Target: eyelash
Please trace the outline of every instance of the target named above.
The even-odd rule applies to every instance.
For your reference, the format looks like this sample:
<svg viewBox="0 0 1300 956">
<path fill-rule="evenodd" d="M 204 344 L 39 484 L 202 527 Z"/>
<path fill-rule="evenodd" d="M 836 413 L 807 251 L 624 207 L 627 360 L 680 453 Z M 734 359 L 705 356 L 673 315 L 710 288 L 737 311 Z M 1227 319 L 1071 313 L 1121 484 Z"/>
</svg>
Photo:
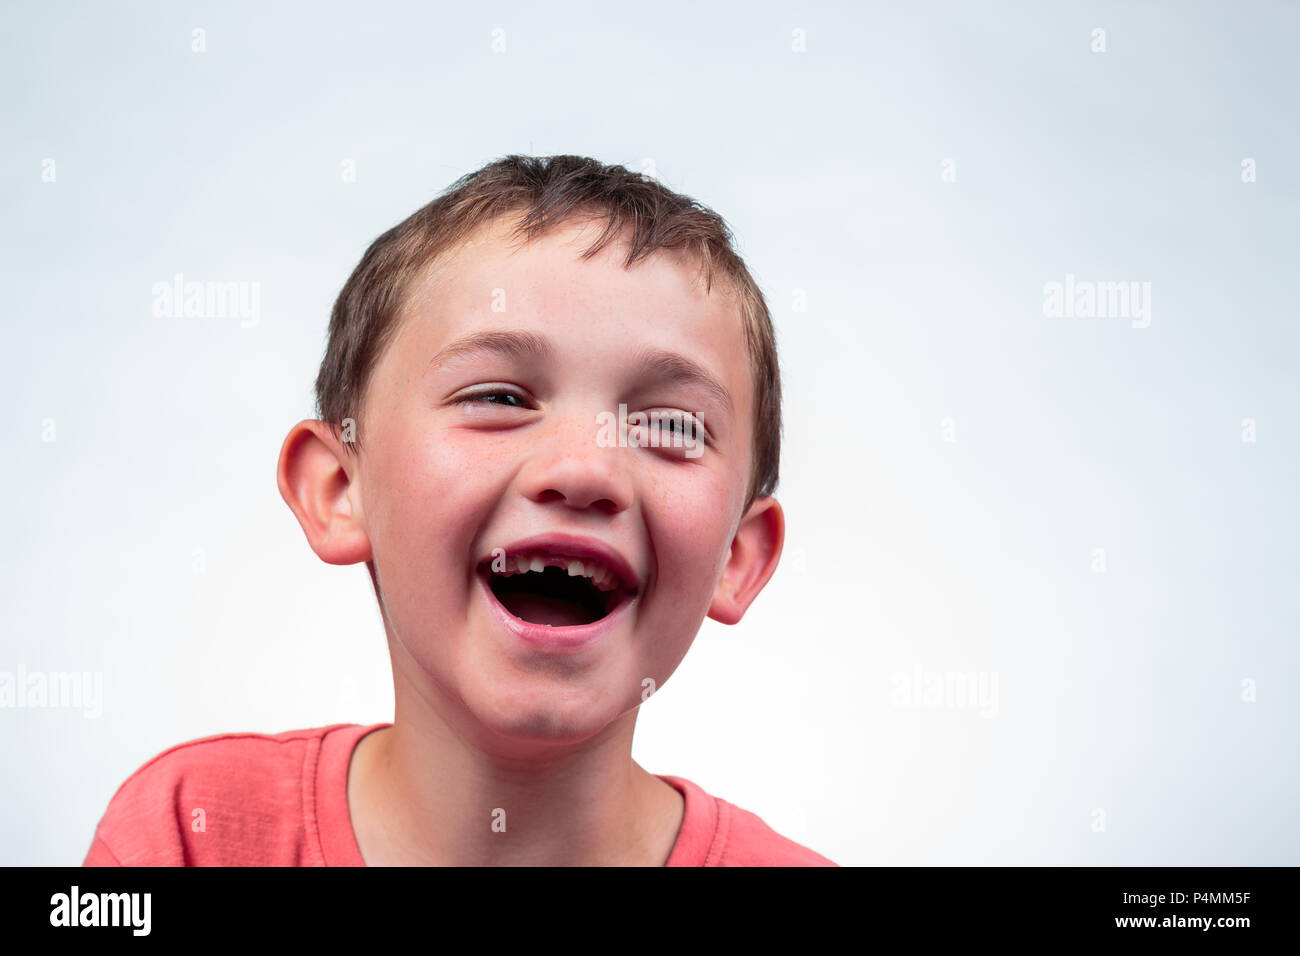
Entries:
<svg viewBox="0 0 1300 956">
<path fill-rule="evenodd" d="M 526 400 L 512 392 L 498 390 L 473 393 L 466 395 L 454 400 L 452 404 L 468 404 L 478 402 L 512 408 L 526 408 L 526 405 L 503 405 L 499 403 L 484 401 L 488 399 L 503 396 L 522 402 Z M 685 434 L 686 421 L 682 419 L 680 429 L 671 427 L 665 430 L 670 433 Z M 704 440 L 707 446 L 712 447 L 714 443 L 712 437 L 705 432 Z M 670 419 L 668 423 L 670 426 L 677 423 Z"/>
</svg>

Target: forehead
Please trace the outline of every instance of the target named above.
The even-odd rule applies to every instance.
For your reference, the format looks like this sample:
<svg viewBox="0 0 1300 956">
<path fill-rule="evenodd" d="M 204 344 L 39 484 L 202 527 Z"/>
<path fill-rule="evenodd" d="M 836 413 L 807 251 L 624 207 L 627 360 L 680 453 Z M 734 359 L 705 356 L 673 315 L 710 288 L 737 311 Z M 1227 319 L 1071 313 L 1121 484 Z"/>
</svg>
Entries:
<svg viewBox="0 0 1300 956">
<path fill-rule="evenodd" d="M 417 362 L 469 334 L 487 330 L 527 330 L 547 337 L 561 363 L 574 369 L 611 368 L 648 348 L 678 352 L 704 367 L 724 383 L 733 398 L 737 422 L 748 420 L 751 399 L 748 353 L 738 298 L 730 284 L 716 275 L 708 293 L 696 261 L 678 250 L 660 250 L 624 269 L 627 245 L 620 236 L 588 260 L 580 257 L 602 232 L 604 221 L 577 221 L 563 225 L 524 245 L 509 232 L 514 222 L 496 219 L 429 267 L 408 292 L 399 335 L 404 345 L 391 351 Z"/>
</svg>

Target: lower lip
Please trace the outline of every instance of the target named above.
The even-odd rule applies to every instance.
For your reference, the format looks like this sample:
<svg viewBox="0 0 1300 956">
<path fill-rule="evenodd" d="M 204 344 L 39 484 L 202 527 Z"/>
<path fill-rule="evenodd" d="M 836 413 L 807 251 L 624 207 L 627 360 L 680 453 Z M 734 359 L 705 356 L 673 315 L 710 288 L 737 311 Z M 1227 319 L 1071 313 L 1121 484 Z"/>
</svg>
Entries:
<svg viewBox="0 0 1300 956">
<path fill-rule="evenodd" d="M 564 626 L 551 626 L 536 624 L 523 620 L 510 612 L 498 601 L 483 573 L 476 573 L 475 577 L 486 598 L 489 608 L 504 628 L 525 643 L 539 650 L 555 653 L 573 652 L 590 646 L 610 632 L 628 612 L 637 597 L 624 597 L 613 611 L 600 620 L 586 625 Z"/>
</svg>

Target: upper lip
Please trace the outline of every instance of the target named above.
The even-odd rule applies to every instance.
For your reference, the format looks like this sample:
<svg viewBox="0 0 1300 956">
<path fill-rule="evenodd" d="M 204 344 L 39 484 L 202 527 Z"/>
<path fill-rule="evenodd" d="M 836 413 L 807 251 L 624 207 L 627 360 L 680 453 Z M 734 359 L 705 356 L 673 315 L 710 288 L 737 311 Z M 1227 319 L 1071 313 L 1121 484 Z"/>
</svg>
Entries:
<svg viewBox="0 0 1300 956">
<path fill-rule="evenodd" d="M 527 538 L 499 548 L 509 557 L 532 551 L 548 552 L 558 555 L 599 561 L 617 575 L 624 590 L 634 595 L 639 591 L 640 581 L 630 562 L 615 548 L 594 538 L 561 533 L 550 533 Z M 480 559 L 480 565 L 491 561 L 496 555 L 492 552 Z"/>
</svg>

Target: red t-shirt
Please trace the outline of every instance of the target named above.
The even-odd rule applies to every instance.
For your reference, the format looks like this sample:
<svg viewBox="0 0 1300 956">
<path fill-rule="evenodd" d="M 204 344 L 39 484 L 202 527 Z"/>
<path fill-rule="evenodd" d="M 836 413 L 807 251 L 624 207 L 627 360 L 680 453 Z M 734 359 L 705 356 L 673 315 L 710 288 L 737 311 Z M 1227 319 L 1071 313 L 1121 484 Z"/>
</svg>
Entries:
<svg viewBox="0 0 1300 956">
<path fill-rule="evenodd" d="M 84 866 L 365 866 L 351 826 L 346 789 L 347 774 L 353 750 L 364 734 L 390 724 L 341 724 L 269 735 L 253 733 L 222 734 L 184 743 L 164 751 L 136 771 L 118 789 L 96 829 Z M 837 866 L 832 861 L 776 833 L 756 815 L 710 795 L 685 778 L 657 775 L 685 796 L 684 817 L 666 866 Z"/>
</svg>

